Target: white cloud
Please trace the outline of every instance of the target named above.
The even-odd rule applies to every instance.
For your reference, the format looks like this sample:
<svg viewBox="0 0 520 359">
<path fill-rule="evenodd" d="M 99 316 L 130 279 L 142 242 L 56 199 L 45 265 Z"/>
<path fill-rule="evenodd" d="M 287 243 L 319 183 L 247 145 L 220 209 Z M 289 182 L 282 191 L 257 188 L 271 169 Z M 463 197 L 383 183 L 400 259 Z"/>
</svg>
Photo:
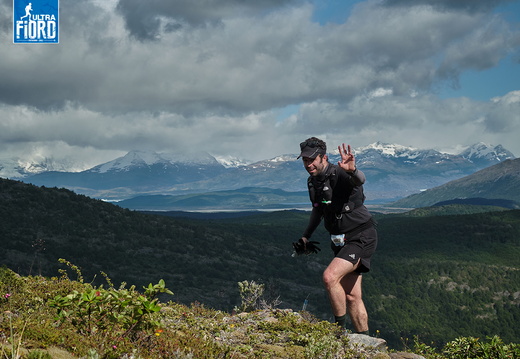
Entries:
<svg viewBox="0 0 520 359">
<path fill-rule="evenodd" d="M 208 0 L 206 9 L 196 8 L 188 1 L 172 2 L 154 0 L 145 7 L 133 0 L 103 2 L 62 0 L 60 4 L 60 44 L 56 46 L 12 45 L 9 25 L 0 28 L 0 150 L 26 154 L 28 148 L 41 154 L 64 148 L 71 155 L 95 157 L 137 149 L 204 151 L 220 155 L 237 155 L 256 160 L 294 151 L 301 140 L 312 135 L 322 136 L 333 142 L 351 141 L 358 147 L 378 140 L 422 147 L 446 147 L 482 141 L 500 144 L 520 155 L 520 146 L 514 135 L 518 128 L 518 93 L 512 92 L 486 103 L 465 98 L 441 99 L 434 92 L 448 80 L 456 84 L 458 76 L 469 69 L 480 70 L 499 65 L 499 61 L 520 47 L 520 32 L 501 18 L 488 12 L 486 6 L 450 9 L 446 3 L 441 8 L 393 1 L 370 0 L 358 3 L 345 23 L 320 25 L 312 20 L 313 8 L 308 2 L 264 0 L 253 5 L 236 0 L 221 2 Z M 10 1 L 0 0 L 0 24 L 8 23 Z M 278 108 L 296 108 L 298 112 L 281 119 Z"/>
<path fill-rule="evenodd" d="M 295 133 L 304 128 L 308 133 L 322 133 L 324 125 L 331 128 L 327 131 L 329 140 L 335 143 L 347 141 L 358 147 L 377 141 L 396 143 L 421 148 L 435 148 L 440 149 L 457 145 L 469 145 L 486 138 L 489 143 L 502 144 L 511 151 L 518 152 L 517 138 L 520 131 L 520 106 L 517 91 L 501 98 L 486 102 L 476 102 L 464 97 L 443 100 L 431 95 L 397 96 L 358 96 L 347 104 L 316 102 L 302 106 L 296 123 L 291 123 L 292 129 Z"/>
<path fill-rule="evenodd" d="M 374 98 L 388 96 L 393 94 L 393 90 L 392 89 L 378 88 L 369 93 L 368 97 L 370 98 Z"/>
<path fill-rule="evenodd" d="M 493 98 L 489 107 L 486 112 L 484 123 L 487 130 L 494 134 L 498 134 L 506 136 L 512 134 L 517 134 L 517 139 L 520 132 L 520 91 L 513 91 L 502 97 Z"/>
</svg>

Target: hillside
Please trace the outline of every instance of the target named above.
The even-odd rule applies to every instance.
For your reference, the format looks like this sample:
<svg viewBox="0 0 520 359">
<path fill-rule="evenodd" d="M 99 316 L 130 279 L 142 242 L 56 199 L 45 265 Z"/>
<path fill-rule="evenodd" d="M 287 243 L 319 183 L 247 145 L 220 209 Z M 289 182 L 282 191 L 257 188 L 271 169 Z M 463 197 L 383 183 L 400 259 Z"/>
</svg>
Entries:
<svg viewBox="0 0 520 359">
<path fill-rule="evenodd" d="M 235 210 L 233 211 L 246 210 L 279 209 L 304 208 L 308 208 L 310 205 L 308 192 L 289 192 L 278 189 L 247 187 L 242 189 L 211 192 L 199 194 L 171 195 L 160 195 L 140 196 L 117 202 L 118 206 L 136 210 L 150 210 L 163 211 L 182 210 L 186 211 L 193 210 Z"/>
<path fill-rule="evenodd" d="M 459 198 L 472 198 L 505 199 L 520 202 L 520 159 L 514 159 L 505 161 L 496 165 L 483 169 L 475 173 L 428 190 L 407 197 L 392 203 L 392 206 L 399 207 L 414 208 L 430 206 L 438 202 L 451 200 Z"/>
<path fill-rule="evenodd" d="M 313 256 L 291 258 L 291 242 L 299 237 L 308 220 L 308 213 L 296 211 L 264 213 L 237 218 L 217 219 L 198 219 L 178 218 L 138 213 L 61 189 L 37 187 L 10 180 L 0 180 L 0 245 L 4 250 L 0 252 L 0 263 L 23 275 L 30 274 L 56 276 L 61 267 L 58 258 L 65 258 L 81 268 L 87 281 L 101 282 L 100 271 L 106 272 L 115 283 L 125 282 L 140 286 L 163 279 L 174 293 L 173 300 L 185 304 L 198 302 L 215 309 L 230 311 L 241 302 L 236 283 L 246 280 L 266 284 L 264 299 L 268 302 L 279 300 L 281 309 L 300 310 L 307 299 L 307 309 L 319 319 L 330 320 L 330 309 L 321 282 L 321 273 L 330 259 L 322 227 L 315 236 L 324 250 Z M 520 210 L 510 210 L 478 214 L 414 217 L 402 215 L 378 215 L 380 242 L 373 270 L 365 279 L 365 299 L 370 315 L 370 325 L 394 348 L 402 346 L 402 339 L 420 335 L 425 342 L 433 341 L 439 345 L 459 336 L 483 337 L 495 334 L 510 342 L 520 342 L 519 333 L 515 330 L 520 314 L 520 285 Z"/>
<path fill-rule="evenodd" d="M 72 264 L 62 261 L 72 273 L 63 268 L 60 278 L 47 278 L 39 276 L 24 277 L 0 266 L 0 292 L 4 293 L 0 300 L 0 350 L 3 357 L 17 359 L 131 358 L 178 359 L 207 358 L 252 358 L 303 359 L 328 358 L 376 359 L 430 359 L 459 358 L 462 352 L 466 359 L 510 359 L 520 356 L 520 344 L 503 342 L 498 336 L 483 339 L 468 337 L 459 337 L 437 349 L 417 340 L 403 352 L 389 350 L 384 339 L 346 332 L 331 323 L 318 320 L 305 310 L 297 312 L 288 309 L 282 310 L 258 300 L 264 287 L 254 282 L 241 282 L 239 287 L 242 302 L 235 313 L 228 313 L 208 308 L 198 302 L 188 306 L 171 302 L 165 303 L 158 300 L 157 294 L 171 292 L 162 280 L 155 284 L 151 283 L 140 291 L 123 285 L 116 289 L 106 277 L 106 287 L 85 283 L 80 270 Z M 77 280 L 70 279 L 69 274 L 77 275 Z"/>
</svg>

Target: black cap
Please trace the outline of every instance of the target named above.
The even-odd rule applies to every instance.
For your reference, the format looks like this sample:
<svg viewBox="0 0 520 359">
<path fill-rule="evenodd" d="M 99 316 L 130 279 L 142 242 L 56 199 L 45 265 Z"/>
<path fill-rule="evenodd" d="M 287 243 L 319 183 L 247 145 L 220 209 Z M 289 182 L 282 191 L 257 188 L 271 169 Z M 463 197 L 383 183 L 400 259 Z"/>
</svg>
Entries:
<svg viewBox="0 0 520 359">
<path fill-rule="evenodd" d="M 302 157 L 310 158 L 313 159 L 317 157 L 319 154 L 324 155 L 326 154 L 326 150 L 318 146 L 318 145 L 317 141 L 310 141 L 308 140 L 301 143 L 300 144 L 301 153 L 300 154 L 297 158 L 298 159 Z"/>
</svg>

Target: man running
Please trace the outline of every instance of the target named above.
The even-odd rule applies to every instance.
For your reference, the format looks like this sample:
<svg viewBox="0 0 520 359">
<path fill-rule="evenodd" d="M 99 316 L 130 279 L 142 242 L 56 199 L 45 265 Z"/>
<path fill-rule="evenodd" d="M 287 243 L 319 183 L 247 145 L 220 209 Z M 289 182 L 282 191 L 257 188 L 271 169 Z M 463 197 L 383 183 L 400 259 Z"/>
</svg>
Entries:
<svg viewBox="0 0 520 359">
<path fill-rule="evenodd" d="M 362 273 L 370 271 L 370 259 L 377 246 L 377 234 L 372 217 L 364 203 L 363 185 L 365 181 L 365 175 L 356 167 L 355 158 L 351 151 L 351 146 L 338 146 L 341 159 L 336 166 L 328 162 L 326 143 L 313 136 L 300 144 L 300 157 L 309 175 L 308 186 L 312 207 L 309 223 L 300 240 L 292 244 L 297 253 L 317 252 L 318 248 L 309 240 L 323 218 L 324 224 L 331 237 L 331 247 L 335 256 L 323 274 L 323 281 L 328 294 L 335 320 L 338 325 L 345 328 L 348 314 L 356 333 L 368 334 L 368 316 L 362 297 Z"/>
</svg>

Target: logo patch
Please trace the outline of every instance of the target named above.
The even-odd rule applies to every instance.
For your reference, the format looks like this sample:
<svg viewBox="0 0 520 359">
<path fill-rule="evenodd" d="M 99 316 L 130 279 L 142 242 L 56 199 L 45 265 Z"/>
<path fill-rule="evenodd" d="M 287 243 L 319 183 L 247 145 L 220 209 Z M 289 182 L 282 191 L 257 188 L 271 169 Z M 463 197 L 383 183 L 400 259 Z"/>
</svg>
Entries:
<svg viewBox="0 0 520 359">
<path fill-rule="evenodd" d="M 13 43 L 59 43 L 59 0 L 13 0 Z"/>
<path fill-rule="evenodd" d="M 347 255 L 353 259 L 355 259 L 355 254 L 349 254 L 351 255 Z"/>
</svg>

